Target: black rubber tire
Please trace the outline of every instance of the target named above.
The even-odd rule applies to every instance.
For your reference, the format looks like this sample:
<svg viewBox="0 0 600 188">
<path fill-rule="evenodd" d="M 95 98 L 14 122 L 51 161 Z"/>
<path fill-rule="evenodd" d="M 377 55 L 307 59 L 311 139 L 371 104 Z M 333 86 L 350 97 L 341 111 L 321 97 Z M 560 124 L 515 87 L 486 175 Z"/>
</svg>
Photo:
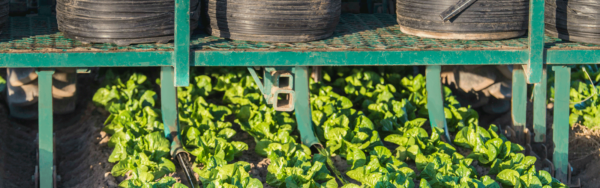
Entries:
<svg viewBox="0 0 600 188">
<path fill-rule="evenodd" d="M 202 17 L 203 23 L 208 33 L 215 36 L 239 40 L 243 40 L 269 42 L 303 42 L 323 39 L 331 36 L 339 21 L 341 10 L 341 0 L 202 0 L 203 13 Z"/>
<path fill-rule="evenodd" d="M 165 43 L 174 39 L 174 0 L 64 0 L 57 0 L 56 10 L 57 14 L 58 29 L 63 32 L 66 37 L 73 38 L 84 42 L 95 43 L 114 43 L 121 46 L 138 43 Z M 198 0 L 190 0 L 190 25 L 191 31 L 198 26 L 200 14 L 200 4 Z"/>
<path fill-rule="evenodd" d="M 449 7 L 457 3 L 459 0 L 397 0 L 397 21 L 402 27 L 407 28 L 425 33 L 436 33 L 437 37 L 431 35 L 425 36 L 431 38 L 439 38 L 450 39 L 443 34 L 446 33 L 456 36 L 462 34 L 468 35 L 479 34 L 485 35 L 487 32 L 490 36 L 470 39 L 467 37 L 460 37 L 455 39 L 480 40 L 485 40 L 485 38 L 504 39 L 491 36 L 498 33 L 524 33 L 528 28 L 529 0 L 478 0 L 470 6 L 453 18 L 446 22 L 441 21 L 440 14 Z"/>
<path fill-rule="evenodd" d="M 560 0 L 548 0 L 545 5 L 545 32 L 551 36 L 559 38 L 563 40 L 570 41 L 596 44 L 600 44 L 600 2 L 585 0 L 568 1 Z"/>
</svg>

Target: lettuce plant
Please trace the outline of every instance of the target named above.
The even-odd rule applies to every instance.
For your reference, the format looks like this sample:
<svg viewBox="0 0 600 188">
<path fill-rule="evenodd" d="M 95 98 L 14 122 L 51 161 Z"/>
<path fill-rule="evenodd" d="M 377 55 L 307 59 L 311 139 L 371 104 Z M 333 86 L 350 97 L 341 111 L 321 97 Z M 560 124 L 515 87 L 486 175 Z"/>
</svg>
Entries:
<svg viewBox="0 0 600 188">
<path fill-rule="evenodd" d="M 348 162 L 352 164 L 352 170 L 348 171 L 347 174 L 350 178 L 360 182 L 367 187 L 377 187 L 381 186 L 386 187 L 414 187 L 413 178 L 417 177 L 414 171 L 408 167 L 408 165 L 394 157 L 388 149 L 382 146 L 376 146 L 369 154 L 369 160 L 361 151 L 353 152 L 354 155 L 348 156 Z M 366 163 L 367 159 L 370 162 Z"/>
<path fill-rule="evenodd" d="M 301 144 L 297 144 L 294 142 L 290 142 L 285 144 L 273 143 L 268 146 L 267 151 L 271 163 L 268 167 L 267 182 L 271 186 L 283 188 L 284 187 L 299 187 L 322 188 L 336 188 L 338 186 L 334 178 L 326 167 L 326 157 L 316 153 L 312 158 L 309 148 Z"/>
<path fill-rule="evenodd" d="M 163 126 L 159 110 L 154 108 L 156 97 L 156 93 L 152 91 L 149 83 L 145 75 L 138 73 L 128 73 L 116 76 L 109 70 L 104 81 L 104 86 L 97 91 L 93 97 L 94 104 L 107 108 L 111 114 L 107 119 L 103 130 L 108 134 L 112 135 L 108 143 L 109 147 L 115 147 L 108 160 L 110 163 L 117 163 L 111 170 L 112 176 L 131 176 L 128 180 L 124 181 L 119 184 L 120 187 L 132 187 L 150 185 L 174 185 L 169 179 L 159 180 L 164 176 L 175 171 L 175 165 L 169 160 L 170 156 L 169 141 L 164 137 Z"/>
<path fill-rule="evenodd" d="M 251 168 L 249 163 L 243 161 L 239 161 L 235 163 L 229 165 L 226 161 L 219 157 L 210 157 L 209 161 L 203 169 L 201 170 L 197 168 L 193 170 L 199 175 L 199 178 L 204 186 L 204 187 L 211 188 L 227 187 L 232 188 L 262 188 L 263 186 L 261 182 L 258 179 L 250 177 L 248 172 Z"/>
</svg>

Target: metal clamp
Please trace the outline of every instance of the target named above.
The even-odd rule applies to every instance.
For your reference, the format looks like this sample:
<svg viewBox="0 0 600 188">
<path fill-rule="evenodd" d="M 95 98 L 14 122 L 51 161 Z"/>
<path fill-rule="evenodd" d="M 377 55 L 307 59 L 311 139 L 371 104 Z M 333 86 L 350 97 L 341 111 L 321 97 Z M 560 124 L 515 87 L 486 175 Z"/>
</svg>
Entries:
<svg viewBox="0 0 600 188">
<path fill-rule="evenodd" d="M 296 100 L 294 88 L 295 67 L 265 67 L 263 71 L 263 77 L 262 81 L 258 76 L 254 67 L 248 67 L 248 71 L 249 70 L 254 80 L 257 84 L 262 93 L 266 100 L 267 104 L 272 104 L 275 110 L 280 111 L 288 111 L 286 112 L 294 111 L 295 107 L 295 100 Z"/>
</svg>

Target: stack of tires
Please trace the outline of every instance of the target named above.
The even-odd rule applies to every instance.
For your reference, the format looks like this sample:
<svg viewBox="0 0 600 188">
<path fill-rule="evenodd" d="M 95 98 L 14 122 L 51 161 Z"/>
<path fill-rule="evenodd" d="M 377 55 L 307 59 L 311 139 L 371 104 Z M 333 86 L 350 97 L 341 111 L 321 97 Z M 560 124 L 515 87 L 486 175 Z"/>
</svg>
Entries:
<svg viewBox="0 0 600 188">
<path fill-rule="evenodd" d="M 497 40 L 517 37 L 525 34 L 528 28 L 529 0 L 397 0 L 397 20 L 401 27 L 401 31 L 407 34 L 430 38 L 447 39 L 474 40 Z"/>
<path fill-rule="evenodd" d="M 548 35 L 569 41 L 581 42 L 597 44 L 600 44 L 600 2 L 595 0 L 547 0 L 545 6 L 545 30 Z"/>
<path fill-rule="evenodd" d="M 103 0 L 99 1 L 79 0 L 57 0 L 57 5 L 56 10 L 59 30 L 63 32 L 65 36 L 85 42 L 96 43 L 114 43 L 118 45 L 127 45 L 137 43 L 152 43 L 152 42 L 165 43 L 174 39 L 174 0 Z M 198 0 L 190 0 L 190 26 L 192 30 L 197 27 L 199 18 L 199 4 Z"/>
<path fill-rule="evenodd" d="M 323 39 L 331 36 L 336 27 L 340 17 L 341 11 L 341 0 L 203 0 L 203 23 L 206 27 L 208 33 L 215 36 L 239 40 L 261 41 L 268 42 L 303 42 Z"/>
</svg>

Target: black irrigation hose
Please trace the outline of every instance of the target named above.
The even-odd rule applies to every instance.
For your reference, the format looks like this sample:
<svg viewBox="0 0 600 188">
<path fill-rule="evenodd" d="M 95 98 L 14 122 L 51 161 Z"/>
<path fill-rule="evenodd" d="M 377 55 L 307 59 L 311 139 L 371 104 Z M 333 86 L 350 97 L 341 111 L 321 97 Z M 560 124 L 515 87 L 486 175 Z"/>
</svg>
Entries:
<svg viewBox="0 0 600 188">
<path fill-rule="evenodd" d="M 0 0 L 0 33 L 2 33 L 2 30 L 8 21 L 9 17 L 9 0 Z"/>
<path fill-rule="evenodd" d="M 551 36 L 557 37 L 564 40 L 570 41 L 600 44 L 600 2 L 587 0 L 571 0 L 567 1 L 561 0 L 547 0 L 545 6 L 545 31 Z"/>
<path fill-rule="evenodd" d="M 174 39 L 174 0 L 80 0 L 57 0 L 57 4 L 56 8 L 58 27 L 66 36 L 80 40 L 84 42 L 101 43 L 114 43 L 118 45 L 127 45 L 135 43 L 149 43 L 154 42 L 165 43 Z M 198 0 L 190 0 L 190 26 L 192 30 L 198 26 L 200 5 Z"/>
<path fill-rule="evenodd" d="M 404 28 L 408 28 L 422 32 L 439 33 L 466 34 L 479 34 L 508 32 L 525 33 L 528 27 L 529 0 L 477 0 L 473 1 L 459 0 L 397 0 L 397 19 L 399 24 Z"/>
<path fill-rule="evenodd" d="M 240 40 L 260 41 L 269 42 L 303 42 L 323 39 L 329 37 L 333 32 L 339 21 L 341 10 L 341 0 L 222 0 L 202 0 L 203 16 L 202 14 L 203 25 L 206 26 L 207 32 L 215 36 Z"/>
</svg>

